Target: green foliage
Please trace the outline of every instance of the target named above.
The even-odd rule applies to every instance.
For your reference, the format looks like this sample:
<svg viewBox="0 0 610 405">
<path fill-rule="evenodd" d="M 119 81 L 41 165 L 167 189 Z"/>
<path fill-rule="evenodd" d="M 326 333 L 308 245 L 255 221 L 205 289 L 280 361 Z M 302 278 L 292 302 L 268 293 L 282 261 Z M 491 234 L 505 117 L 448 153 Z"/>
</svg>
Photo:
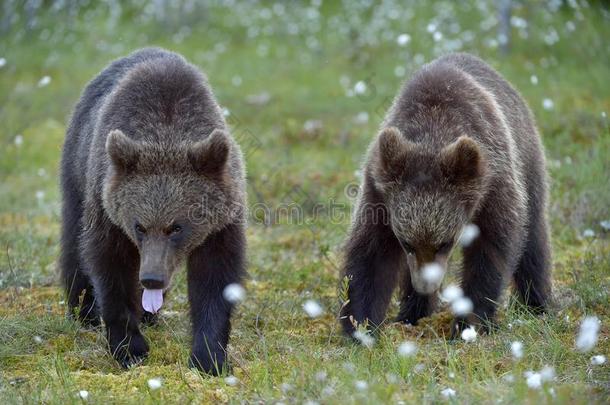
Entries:
<svg viewBox="0 0 610 405">
<path fill-rule="evenodd" d="M 86 3 L 6 2 L 0 21 L 0 113 L 0 403 L 80 403 L 79 390 L 87 390 L 89 403 L 239 402 L 272 401 L 336 403 L 441 402 L 445 387 L 456 390 L 455 403 L 606 403 L 609 397 L 610 365 L 591 366 L 590 355 L 610 353 L 608 292 L 610 288 L 610 250 L 608 232 L 600 223 L 610 219 L 610 148 L 609 13 L 603 2 L 516 2 L 510 52 L 502 55 L 497 46 L 494 2 L 411 2 L 398 6 L 388 2 L 292 2 L 282 7 L 270 2 L 238 2 L 230 7 L 217 0 L 187 8 L 187 2 L 90 2 Z M 181 53 L 206 72 L 221 104 L 229 109 L 228 119 L 247 156 L 250 204 L 274 208 L 295 205 L 303 208 L 303 221 L 296 223 L 257 211 L 248 233 L 249 263 L 248 297 L 236 312 L 229 352 L 237 382 L 205 377 L 188 369 L 189 333 L 184 271 L 178 276 L 158 326 L 143 331 L 151 343 L 151 354 L 144 364 L 124 372 L 108 356 L 102 331 L 84 330 L 64 317 L 65 305 L 55 281 L 59 228 L 58 164 L 66 121 L 84 85 L 110 61 L 147 44 L 163 46 Z M 510 297 L 501 308 L 498 330 L 471 343 L 446 341 L 452 316 L 445 309 L 414 328 L 388 323 L 380 329 L 373 348 L 359 347 L 341 336 L 337 319 L 339 307 L 345 303 L 347 283 L 339 281 L 340 248 L 350 223 L 349 209 L 354 202 L 351 185 L 357 184 L 361 159 L 400 83 L 424 62 L 457 46 L 484 57 L 520 90 L 536 116 L 546 148 L 551 185 L 549 216 L 552 224 L 556 307 L 544 317 L 534 317 Z M 573 343 L 583 316 L 596 315 L 602 323 L 598 344 L 592 353 L 577 353 Z M 554 366 L 557 377 L 538 390 L 528 388 L 523 372 L 540 370 L 546 365 Z M 311 320 L 301 309 L 307 299 L 317 300 L 326 310 L 323 316 Z M 407 339 L 420 347 L 413 357 L 398 356 L 397 346 Z M 513 360 L 509 348 L 512 341 L 524 342 L 524 358 Z M 162 378 L 160 390 L 149 389 L 147 379 Z M 339 205 L 339 215 L 330 215 L 329 200 Z M 397 44 L 399 34 L 411 35 L 404 47 Z M 317 204 L 327 208 L 318 216 L 311 215 Z M 42 77 L 50 76 L 48 85 L 38 86 Z M 398 310 L 393 299 L 390 316 Z M 443 33 L 436 42 L 434 32 Z"/>
</svg>

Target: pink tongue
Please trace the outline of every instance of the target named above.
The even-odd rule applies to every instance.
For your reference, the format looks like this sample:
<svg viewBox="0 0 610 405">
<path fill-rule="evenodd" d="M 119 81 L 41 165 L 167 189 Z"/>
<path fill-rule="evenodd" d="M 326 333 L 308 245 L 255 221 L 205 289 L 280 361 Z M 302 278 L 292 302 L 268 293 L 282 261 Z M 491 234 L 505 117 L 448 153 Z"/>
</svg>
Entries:
<svg viewBox="0 0 610 405">
<path fill-rule="evenodd" d="M 161 307 L 163 303 L 163 289 L 156 289 L 152 290 L 148 289 L 144 289 L 142 297 L 142 305 L 145 310 L 152 313 L 157 313 Z"/>
</svg>

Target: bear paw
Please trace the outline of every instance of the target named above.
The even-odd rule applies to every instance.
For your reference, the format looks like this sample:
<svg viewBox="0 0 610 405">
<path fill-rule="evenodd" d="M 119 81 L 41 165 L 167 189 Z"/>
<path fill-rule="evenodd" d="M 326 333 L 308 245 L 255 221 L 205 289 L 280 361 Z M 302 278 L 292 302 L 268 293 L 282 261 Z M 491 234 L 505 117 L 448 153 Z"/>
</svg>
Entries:
<svg viewBox="0 0 610 405">
<path fill-rule="evenodd" d="M 450 340 L 459 340 L 464 329 L 466 329 L 470 327 L 474 327 L 479 334 L 487 334 L 491 332 L 495 327 L 493 322 L 488 320 L 486 321 L 478 321 L 474 322 L 462 317 L 456 317 L 451 324 L 451 329 Z"/>
<path fill-rule="evenodd" d="M 110 352 L 123 368 L 128 368 L 139 364 L 148 356 L 149 347 L 144 337 L 141 333 L 137 332 L 119 338 L 110 334 L 109 339 Z"/>
<path fill-rule="evenodd" d="M 197 369 L 213 376 L 224 374 L 226 365 L 225 362 L 225 357 L 224 353 L 214 353 L 210 354 L 207 350 L 205 352 L 201 351 L 193 352 L 190 357 L 189 362 L 189 367 Z"/>
</svg>

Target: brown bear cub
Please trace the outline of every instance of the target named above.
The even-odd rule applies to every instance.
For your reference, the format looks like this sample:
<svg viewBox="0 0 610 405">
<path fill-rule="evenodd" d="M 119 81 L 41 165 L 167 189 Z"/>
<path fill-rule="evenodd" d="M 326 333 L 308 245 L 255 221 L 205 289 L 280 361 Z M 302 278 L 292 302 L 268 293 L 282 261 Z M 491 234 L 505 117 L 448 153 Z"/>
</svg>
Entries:
<svg viewBox="0 0 610 405">
<path fill-rule="evenodd" d="M 223 369 L 230 330 L 231 303 L 223 298 L 223 290 L 227 285 L 240 282 L 245 272 L 245 175 L 240 148 L 229 133 L 222 113 L 204 76 L 181 56 L 161 49 L 143 49 L 112 63 L 87 86 L 76 108 L 67 132 L 61 165 L 62 209 L 61 272 L 70 310 L 85 324 L 95 325 L 104 320 L 110 352 L 125 367 L 141 361 L 147 354 L 149 347 L 139 328 L 140 320 L 154 321 L 174 272 L 186 262 L 193 339 L 190 364 L 214 375 Z"/>
<path fill-rule="evenodd" d="M 353 334 L 355 326 L 362 324 L 376 327 L 383 321 L 395 285 L 400 281 L 402 292 L 398 321 L 413 324 L 432 313 L 448 259 L 466 225 L 473 224 L 479 228 L 479 236 L 463 248 L 462 291 L 473 303 L 472 314 L 455 318 L 451 331 L 454 338 L 469 324 L 486 329 L 492 323 L 503 288 L 511 276 L 523 302 L 535 311 L 545 310 L 550 294 L 550 252 L 548 227 L 545 215 L 547 184 L 543 149 L 531 112 L 516 90 L 494 70 L 478 58 L 465 54 L 455 54 L 442 57 L 425 66 L 404 86 L 387 115 L 380 133 L 369 148 L 358 202 L 346 247 L 344 274 L 348 279 L 348 300 L 341 312 L 341 322 L 346 333 Z M 433 277 L 426 273 L 432 265 L 437 272 Z"/>
</svg>

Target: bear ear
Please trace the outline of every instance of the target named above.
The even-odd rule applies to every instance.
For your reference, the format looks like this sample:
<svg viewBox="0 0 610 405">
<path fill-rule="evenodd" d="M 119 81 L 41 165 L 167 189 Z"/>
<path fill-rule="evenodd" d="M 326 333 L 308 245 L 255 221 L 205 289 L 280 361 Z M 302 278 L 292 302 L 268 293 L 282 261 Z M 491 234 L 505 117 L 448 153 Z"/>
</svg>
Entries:
<svg viewBox="0 0 610 405">
<path fill-rule="evenodd" d="M 460 136 L 457 140 L 444 148 L 441 152 L 441 169 L 445 177 L 451 182 L 455 184 L 460 184 L 480 178 L 484 175 L 485 169 L 485 164 L 478 145 L 473 139 L 467 136 Z"/>
<path fill-rule="evenodd" d="M 381 180 L 386 182 L 394 180 L 401 174 L 405 166 L 409 152 L 412 148 L 412 143 L 406 139 L 396 127 L 389 127 L 382 130 L 378 139 L 378 158 L 379 166 L 377 172 Z"/>
<path fill-rule="evenodd" d="M 188 158 L 194 170 L 201 174 L 212 177 L 219 177 L 223 172 L 226 166 L 229 157 L 230 145 L 229 135 L 225 130 L 214 129 L 212 133 L 205 139 L 197 142 L 192 145 L 188 152 Z"/>
<path fill-rule="evenodd" d="M 139 145 L 137 141 L 135 141 L 127 136 L 120 129 L 115 129 L 108 134 L 105 147 L 108 154 L 114 167 L 123 172 L 127 172 L 133 169 L 137 165 L 139 154 Z"/>
</svg>

